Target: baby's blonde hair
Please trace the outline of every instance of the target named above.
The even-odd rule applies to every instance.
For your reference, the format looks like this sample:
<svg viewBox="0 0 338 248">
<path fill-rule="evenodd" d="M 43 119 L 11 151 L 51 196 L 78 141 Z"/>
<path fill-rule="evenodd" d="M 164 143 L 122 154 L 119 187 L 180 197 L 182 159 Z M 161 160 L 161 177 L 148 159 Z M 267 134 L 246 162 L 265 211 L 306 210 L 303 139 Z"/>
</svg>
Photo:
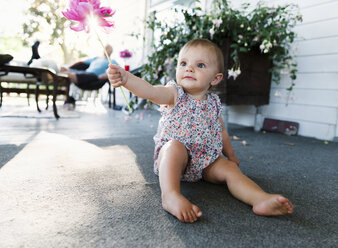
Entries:
<svg viewBox="0 0 338 248">
<path fill-rule="evenodd" d="M 223 54 L 220 48 L 215 44 L 209 40 L 205 39 L 204 39 L 199 38 L 188 41 L 181 49 L 180 52 L 191 47 L 202 46 L 211 50 L 212 50 L 216 58 L 216 60 L 218 67 L 218 72 L 224 74 L 224 59 Z"/>
</svg>

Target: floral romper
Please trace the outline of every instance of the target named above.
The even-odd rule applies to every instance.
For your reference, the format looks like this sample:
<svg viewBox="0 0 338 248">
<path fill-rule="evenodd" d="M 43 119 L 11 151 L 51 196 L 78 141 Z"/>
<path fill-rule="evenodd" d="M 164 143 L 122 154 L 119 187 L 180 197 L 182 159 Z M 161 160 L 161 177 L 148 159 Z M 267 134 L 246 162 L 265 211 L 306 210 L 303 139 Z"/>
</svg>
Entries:
<svg viewBox="0 0 338 248">
<path fill-rule="evenodd" d="M 222 127 L 219 118 L 221 111 L 221 102 L 217 95 L 212 93 L 207 95 L 207 100 L 198 100 L 194 99 L 184 92 L 183 88 L 177 85 L 175 81 L 170 81 L 167 85 L 175 86 L 178 92 L 177 101 L 175 105 L 171 108 L 165 105 L 161 107 L 161 117 L 156 135 L 154 137 L 155 144 L 154 165 L 154 171 L 158 176 L 158 165 L 157 161 L 160 150 L 169 140 L 177 140 L 184 144 L 188 152 L 189 158 L 188 164 L 181 180 L 184 181 L 194 182 L 202 179 L 202 170 L 212 163 L 220 156 L 222 149 Z"/>
</svg>

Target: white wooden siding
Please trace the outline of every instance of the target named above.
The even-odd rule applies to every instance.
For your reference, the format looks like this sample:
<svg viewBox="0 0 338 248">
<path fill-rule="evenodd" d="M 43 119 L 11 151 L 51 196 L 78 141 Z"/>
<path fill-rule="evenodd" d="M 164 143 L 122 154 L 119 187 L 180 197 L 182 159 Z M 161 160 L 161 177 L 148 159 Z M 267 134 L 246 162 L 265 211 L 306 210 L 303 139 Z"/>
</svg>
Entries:
<svg viewBox="0 0 338 248">
<path fill-rule="evenodd" d="M 297 38 L 299 39 L 312 40 L 316 39 L 320 39 L 333 37 L 337 37 L 338 35 L 338 29 L 333 27 L 338 27 L 338 19 L 330 19 L 332 20 L 328 20 L 324 23 L 325 25 L 321 22 L 310 23 L 306 24 L 307 23 L 299 24 L 299 25 L 295 27 L 295 31 L 302 36 Z"/>
<path fill-rule="evenodd" d="M 311 137 L 326 140 L 338 140 L 338 10 L 338 0 L 271 0 L 266 2 L 271 5 L 293 3 L 298 4 L 300 8 L 300 12 L 303 16 L 303 22 L 295 27 L 295 31 L 299 34 L 293 47 L 296 49 L 296 61 L 298 64 L 298 73 L 295 81 L 296 85 L 291 93 L 286 90 L 290 85 L 290 80 L 287 75 L 283 75 L 279 84 L 272 83 L 270 98 L 270 104 L 261 107 L 261 112 L 263 117 L 297 122 L 300 124 L 299 135 Z M 228 106 L 228 122 L 235 123 L 247 126 L 254 126 L 255 122 L 256 108 L 253 106 Z M 239 7 L 243 2 L 248 2 L 255 5 L 259 0 L 232 0 L 230 2 L 233 7 Z M 161 2 L 162 6 L 161 10 L 165 9 L 164 4 L 169 2 L 172 6 L 173 0 L 166 1 L 156 1 Z M 204 1 L 205 6 L 213 0 Z"/>
<path fill-rule="evenodd" d="M 313 137 L 326 140 L 332 140 L 338 137 L 338 46 L 338 0 L 327 1 L 313 0 L 301 0 L 297 1 L 285 0 L 278 0 L 276 1 L 268 1 L 273 4 L 297 3 L 300 7 L 300 11 L 303 16 L 303 22 L 294 29 L 299 34 L 295 44 L 297 57 L 296 61 L 298 64 L 298 73 L 295 81 L 296 85 L 290 94 L 286 89 L 290 84 L 290 79 L 283 74 L 280 84 L 272 84 L 270 96 L 270 104 L 262 107 L 262 115 L 264 117 L 297 122 L 300 124 L 299 134 L 305 136 Z M 229 106 L 229 122 L 250 126 L 254 125 L 255 117 L 252 106 Z M 236 1 L 236 6 L 238 6 L 243 2 L 248 2 L 255 4 L 256 0 L 250 1 Z"/>
</svg>

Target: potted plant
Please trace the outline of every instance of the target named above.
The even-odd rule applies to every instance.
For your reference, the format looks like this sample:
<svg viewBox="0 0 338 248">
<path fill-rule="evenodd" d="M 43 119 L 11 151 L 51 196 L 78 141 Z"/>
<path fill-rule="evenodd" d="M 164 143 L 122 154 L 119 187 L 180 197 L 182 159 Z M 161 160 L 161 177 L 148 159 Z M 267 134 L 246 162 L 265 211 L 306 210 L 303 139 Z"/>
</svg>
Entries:
<svg viewBox="0 0 338 248">
<path fill-rule="evenodd" d="M 232 9 L 226 0 L 215 0 L 212 9 L 208 12 L 203 12 L 201 8 L 197 7 L 191 9 L 173 10 L 178 14 L 184 15 L 182 21 L 176 21 L 174 25 L 159 21 L 156 16 L 156 12 L 146 20 L 147 27 L 155 33 L 160 33 L 159 38 L 151 43 L 151 47 L 154 52 L 148 56 L 148 62 L 143 66 L 142 75 L 147 81 L 153 84 L 160 83 L 159 78 L 166 76 L 173 77 L 179 50 L 188 41 L 195 38 L 205 38 L 214 42 L 223 50 L 225 61 L 226 71 L 223 82 L 214 90 L 218 92 L 222 99 L 231 99 L 231 94 L 240 88 L 246 89 L 250 87 L 254 90 L 261 81 L 268 82 L 266 86 L 261 87 L 265 95 L 269 96 L 271 79 L 278 84 L 281 72 L 289 74 L 291 80 L 291 84 L 288 90 L 292 90 L 296 78 L 297 66 L 293 59 L 290 47 L 297 34 L 292 29 L 301 18 L 296 5 L 291 4 L 275 7 L 264 6 L 261 1 L 253 8 L 248 4 L 243 4 L 241 9 Z M 238 97 L 244 99 L 242 103 L 238 100 L 232 104 L 252 104 L 259 105 L 268 104 L 268 99 L 259 99 L 254 97 L 250 101 L 250 89 L 245 97 Z M 264 79 L 256 77 L 264 72 Z"/>
</svg>

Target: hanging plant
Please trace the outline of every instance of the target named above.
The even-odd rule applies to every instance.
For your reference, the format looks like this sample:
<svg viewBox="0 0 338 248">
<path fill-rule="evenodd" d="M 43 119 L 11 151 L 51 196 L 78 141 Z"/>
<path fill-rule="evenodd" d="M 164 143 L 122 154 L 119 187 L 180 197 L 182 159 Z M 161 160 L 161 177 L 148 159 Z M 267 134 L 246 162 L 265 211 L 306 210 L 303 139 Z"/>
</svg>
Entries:
<svg viewBox="0 0 338 248">
<path fill-rule="evenodd" d="M 163 76 L 173 76 L 179 51 L 182 46 L 191 39 L 200 38 L 205 38 L 210 40 L 222 47 L 226 39 L 231 39 L 231 52 L 230 56 L 234 63 L 231 68 L 227 68 L 228 76 L 236 78 L 241 72 L 241 67 L 239 59 L 239 52 L 245 53 L 255 49 L 259 49 L 261 53 L 268 54 L 272 62 L 272 65 L 269 71 L 272 75 L 272 80 L 278 84 L 282 74 L 288 74 L 291 80 L 291 84 L 288 90 L 292 90 L 297 71 L 297 65 L 294 61 L 291 46 L 296 36 L 293 27 L 303 19 L 298 11 L 298 7 L 293 4 L 288 4 L 283 6 L 273 7 L 264 6 L 262 1 L 258 2 L 255 8 L 251 8 L 250 4 L 243 4 L 241 9 L 232 9 L 226 0 L 215 0 L 213 7 L 208 13 L 204 12 L 201 8 L 197 7 L 190 9 L 174 10 L 176 14 L 183 14 L 183 20 L 172 25 L 162 22 L 157 19 L 156 12 L 146 20 L 146 26 L 154 33 L 160 33 L 158 40 L 152 41 L 151 46 L 153 53 L 148 56 L 147 61 L 142 70 L 142 75 L 146 80 L 152 84 L 160 84 L 159 78 Z"/>
</svg>

